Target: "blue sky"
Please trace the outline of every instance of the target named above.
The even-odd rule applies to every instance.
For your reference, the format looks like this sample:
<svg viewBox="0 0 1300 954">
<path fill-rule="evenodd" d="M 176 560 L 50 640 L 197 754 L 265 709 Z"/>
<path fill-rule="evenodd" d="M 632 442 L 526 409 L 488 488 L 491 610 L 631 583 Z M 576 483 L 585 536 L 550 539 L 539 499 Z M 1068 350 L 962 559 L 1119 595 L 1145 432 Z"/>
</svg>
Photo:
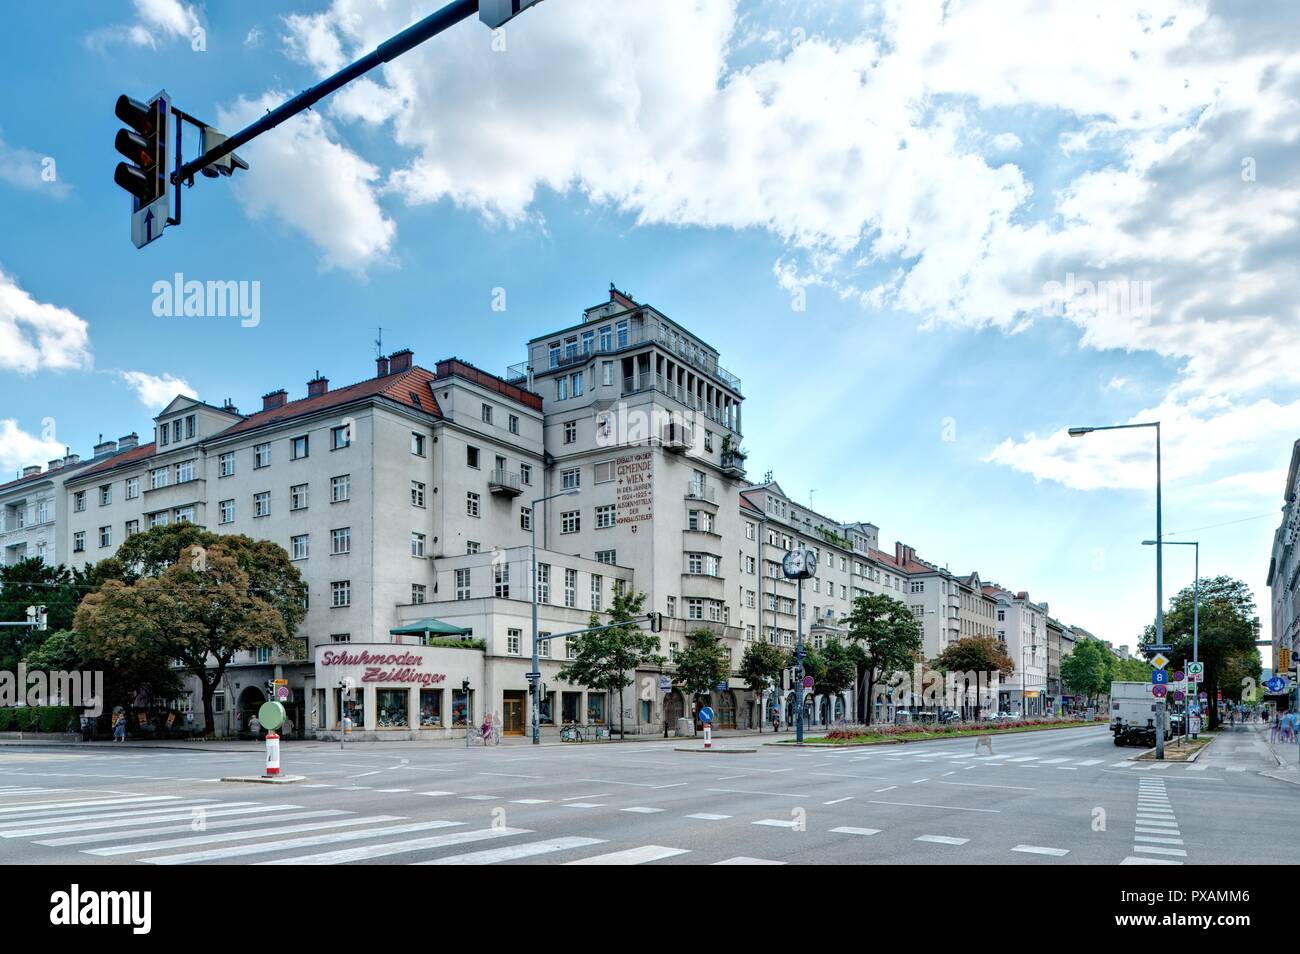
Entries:
<svg viewBox="0 0 1300 954">
<path fill-rule="evenodd" d="M 789 493 L 840 519 L 875 521 L 887 550 L 902 539 L 927 559 L 1048 600 L 1056 616 L 1132 645 L 1152 608 L 1153 461 L 1145 433 L 1069 441 L 1065 426 L 1163 419 L 1166 530 L 1203 541 L 1203 573 L 1239 575 L 1253 587 L 1268 629 L 1263 578 L 1292 441 L 1300 434 L 1296 160 L 1286 141 L 1300 86 L 1295 20 L 1198 2 L 1157 2 L 1138 12 L 1000 0 L 949 9 L 938 3 L 683 2 L 547 0 L 497 36 L 469 21 L 240 151 L 253 166 L 234 180 L 201 181 L 184 195 L 184 224 L 142 251 L 128 241 L 128 198 L 112 184 L 115 96 L 146 98 L 165 86 L 177 105 L 230 131 L 432 9 L 425 0 L 235 3 L 127 0 L 19 6 L 1 40 L 7 94 L 0 106 L 0 210 L 9 226 L 0 245 L 0 465 L 9 473 L 65 444 L 85 455 L 96 438 L 140 430 L 178 387 L 249 409 L 278 386 L 298 396 L 317 369 L 338 385 L 371 375 L 377 325 L 387 350 L 410 346 L 425 365 L 454 354 L 495 372 L 523 358 L 524 339 L 571 322 L 613 282 L 699 333 L 743 381 L 751 478 L 770 470 Z M 190 279 L 260 281 L 260 322 L 154 316 L 152 284 L 180 272 Z M 1059 291 L 1083 281 L 1150 284 L 1150 310 Z M 1166 592 L 1191 582 L 1190 553 L 1167 557 Z M 495 288 L 506 291 L 506 311 L 491 310 Z"/>
</svg>

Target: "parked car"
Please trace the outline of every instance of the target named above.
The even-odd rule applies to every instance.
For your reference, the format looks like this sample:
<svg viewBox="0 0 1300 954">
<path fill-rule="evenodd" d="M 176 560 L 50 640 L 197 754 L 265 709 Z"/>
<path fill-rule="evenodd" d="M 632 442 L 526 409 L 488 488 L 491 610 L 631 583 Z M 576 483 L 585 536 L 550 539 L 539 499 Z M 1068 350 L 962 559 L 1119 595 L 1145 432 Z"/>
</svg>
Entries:
<svg viewBox="0 0 1300 954">
<path fill-rule="evenodd" d="M 950 709 L 942 709 L 938 715 L 938 721 L 942 724 L 948 724 L 957 723 L 963 721 L 962 714 L 958 710 Z"/>
</svg>

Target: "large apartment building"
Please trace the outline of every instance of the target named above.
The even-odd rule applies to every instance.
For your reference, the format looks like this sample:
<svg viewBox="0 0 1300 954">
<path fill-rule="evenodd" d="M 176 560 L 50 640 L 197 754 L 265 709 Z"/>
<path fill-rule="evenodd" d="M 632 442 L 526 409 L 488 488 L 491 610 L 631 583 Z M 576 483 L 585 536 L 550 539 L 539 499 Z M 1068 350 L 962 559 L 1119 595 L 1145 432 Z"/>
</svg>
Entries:
<svg viewBox="0 0 1300 954">
<path fill-rule="evenodd" d="M 1293 444 L 1283 497 L 1280 524 L 1275 532 L 1266 583 L 1270 589 L 1270 613 L 1272 629 L 1272 668 L 1275 673 L 1281 673 L 1279 649 L 1290 649 L 1293 654 L 1300 653 L 1300 501 L 1300 439 Z"/>
<path fill-rule="evenodd" d="M 965 635 L 1003 635 L 1014 660 L 1025 645 L 1028 685 L 1043 688 L 1045 607 L 920 559 L 905 543 L 883 552 L 873 522 L 843 523 L 796 502 L 769 476 L 758 484 L 746 480 L 740 379 L 720 365 L 720 352 L 654 308 L 611 286 L 608 299 L 582 311 L 579 321 L 527 341 L 527 358 L 500 378 L 456 357 L 422 368 L 408 349 L 377 358 L 373 376 L 339 388 L 317 373 L 294 399 L 279 382 L 251 412 L 179 395 L 153 420 L 152 440 L 101 441 L 89 462 L 70 456 L 0 487 L 5 561 L 33 555 L 79 567 L 112 556 L 131 534 L 178 521 L 273 541 L 283 547 L 307 584 L 308 600 L 295 651 L 243 653 L 234 660 L 213 703 L 218 731 L 234 730 L 266 699 L 270 679 L 287 682 L 291 720 L 299 732 L 326 737 L 342 732 L 345 714 L 364 737 L 383 738 L 451 735 L 492 712 L 508 733 L 528 733 L 533 597 L 539 604 L 541 723 L 625 723 L 631 732 L 659 732 L 702 702 L 658 687 L 695 630 L 715 631 L 731 656 L 733 677 L 707 696 L 721 726 L 751 726 L 779 699 L 793 716 L 794 686 L 750 688 L 735 674 L 747 645 L 761 639 L 792 649 L 800 626 L 813 647 L 846 633 L 845 621 L 857 596 L 883 592 L 909 606 L 922 625 L 926 659 Z M 637 671 L 623 700 L 557 678 L 574 645 L 564 634 L 581 629 L 623 590 L 646 594 L 644 610 L 663 613 L 662 666 Z M 781 558 L 794 547 L 818 552 L 819 572 L 803 584 L 801 621 L 796 585 L 781 574 Z M 825 722 L 855 711 L 853 692 L 807 700 L 809 717 Z M 193 691 L 177 703 L 202 724 L 201 698 Z"/>
</svg>

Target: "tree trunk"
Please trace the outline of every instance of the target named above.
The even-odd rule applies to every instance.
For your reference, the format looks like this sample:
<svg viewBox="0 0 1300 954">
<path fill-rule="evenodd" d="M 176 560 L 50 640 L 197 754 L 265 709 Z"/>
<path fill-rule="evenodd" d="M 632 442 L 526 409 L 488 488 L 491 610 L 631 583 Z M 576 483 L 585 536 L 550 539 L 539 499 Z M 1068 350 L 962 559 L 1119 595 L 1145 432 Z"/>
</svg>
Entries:
<svg viewBox="0 0 1300 954">
<path fill-rule="evenodd" d="M 620 686 L 619 696 L 620 708 L 620 742 L 625 741 L 625 715 L 624 696 L 625 686 Z"/>
<path fill-rule="evenodd" d="M 213 699 L 215 692 L 215 684 L 209 684 L 206 679 L 200 679 L 202 701 L 204 712 L 205 735 L 210 737 L 215 735 L 213 705 Z"/>
<path fill-rule="evenodd" d="M 875 674 L 874 667 L 867 669 L 866 676 L 866 683 L 867 691 L 865 697 L 865 717 L 863 721 L 866 726 L 872 725 L 872 719 L 874 706 L 872 700 L 875 680 L 874 676 Z"/>
<path fill-rule="evenodd" d="M 858 665 L 856 668 L 856 684 L 859 690 L 857 703 L 858 717 L 859 724 L 868 724 L 866 713 L 866 704 L 867 696 L 863 689 L 866 673 L 865 667 Z"/>
</svg>

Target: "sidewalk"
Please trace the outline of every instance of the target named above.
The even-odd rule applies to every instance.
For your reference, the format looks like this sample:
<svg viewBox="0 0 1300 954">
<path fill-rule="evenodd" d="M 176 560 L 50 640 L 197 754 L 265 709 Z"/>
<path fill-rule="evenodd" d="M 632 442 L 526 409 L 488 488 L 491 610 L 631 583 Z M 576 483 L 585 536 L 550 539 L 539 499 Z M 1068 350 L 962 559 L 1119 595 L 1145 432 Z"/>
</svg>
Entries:
<svg viewBox="0 0 1300 954">
<path fill-rule="evenodd" d="M 1251 726 L 1252 731 L 1257 737 L 1257 744 L 1268 753 L 1269 759 L 1274 763 L 1261 771 L 1262 775 L 1300 785 L 1300 748 L 1297 743 L 1275 742 L 1270 741 L 1270 731 L 1268 725 Z"/>
</svg>

